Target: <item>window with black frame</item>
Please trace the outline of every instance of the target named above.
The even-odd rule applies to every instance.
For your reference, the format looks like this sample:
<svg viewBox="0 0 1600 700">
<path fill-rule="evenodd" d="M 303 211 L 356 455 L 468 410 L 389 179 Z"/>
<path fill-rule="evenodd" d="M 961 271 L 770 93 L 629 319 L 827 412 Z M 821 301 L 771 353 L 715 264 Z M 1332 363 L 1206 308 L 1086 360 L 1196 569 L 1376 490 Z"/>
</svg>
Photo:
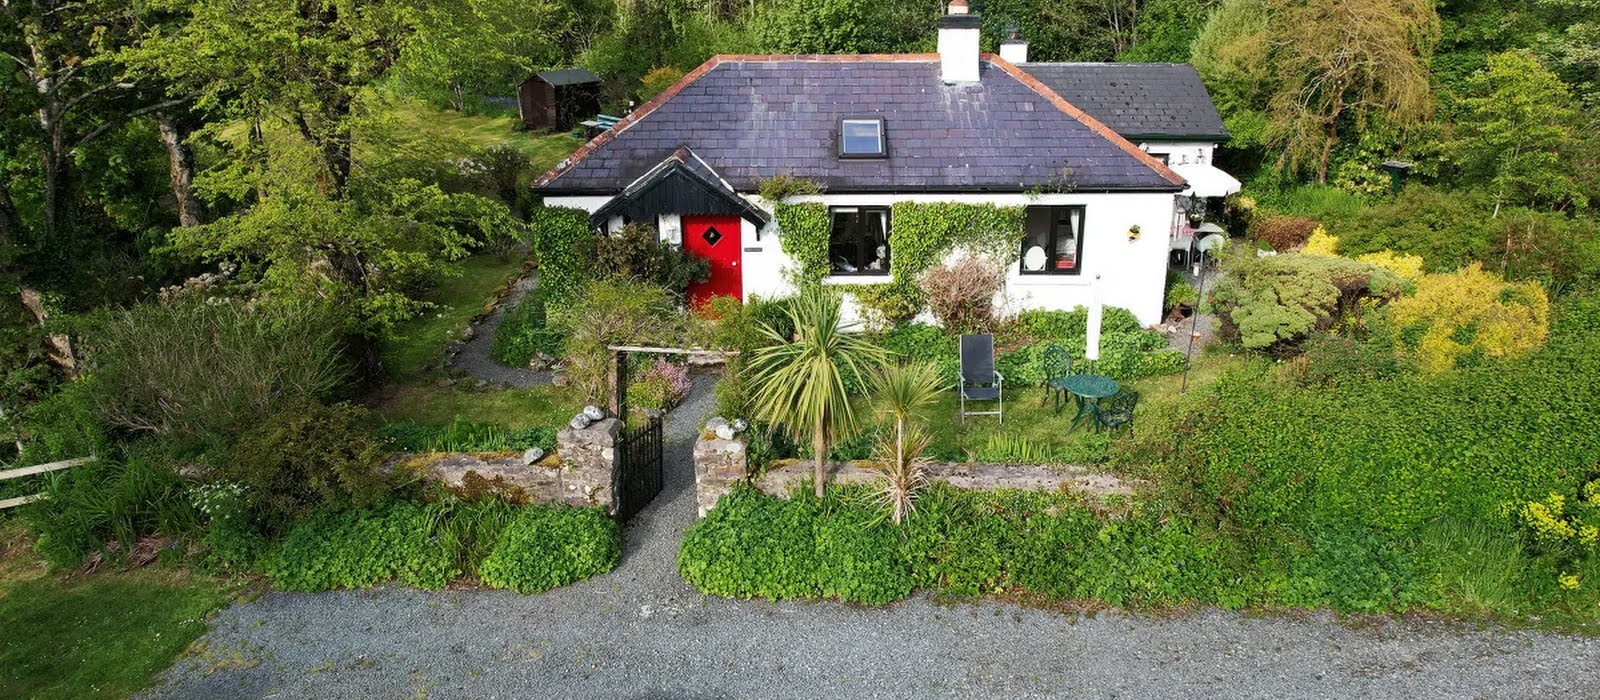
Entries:
<svg viewBox="0 0 1600 700">
<path fill-rule="evenodd" d="M 880 207 L 836 207 L 830 209 L 831 225 L 829 252 L 832 273 L 836 275 L 860 275 L 888 274 L 890 261 L 888 244 L 889 222 L 889 209 Z"/>
<path fill-rule="evenodd" d="M 1047 206 L 1026 208 L 1025 230 L 1020 267 L 1021 274 L 1049 274 L 1080 275 L 1083 244 L 1084 206 Z"/>
</svg>

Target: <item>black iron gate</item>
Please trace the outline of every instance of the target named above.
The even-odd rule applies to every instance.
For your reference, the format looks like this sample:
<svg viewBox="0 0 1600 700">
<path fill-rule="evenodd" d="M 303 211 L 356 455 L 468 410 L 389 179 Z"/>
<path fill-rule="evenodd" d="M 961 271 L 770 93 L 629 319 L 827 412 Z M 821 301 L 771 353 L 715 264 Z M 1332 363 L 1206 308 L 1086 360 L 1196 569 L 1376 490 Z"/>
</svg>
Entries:
<svg viewBox="0 0 1600 700">
<path fill-rule="evenodd" d="M 619 461 L 619 486 L 617 512 L 619 518 L 625 522 L 630 519 L 650 503 L 663 487 L 663 458 L 662 421 L 660 417 L 651 417 L 645 425 L 625 430 L 618 445 L 617 457 Z"/>
</svg>

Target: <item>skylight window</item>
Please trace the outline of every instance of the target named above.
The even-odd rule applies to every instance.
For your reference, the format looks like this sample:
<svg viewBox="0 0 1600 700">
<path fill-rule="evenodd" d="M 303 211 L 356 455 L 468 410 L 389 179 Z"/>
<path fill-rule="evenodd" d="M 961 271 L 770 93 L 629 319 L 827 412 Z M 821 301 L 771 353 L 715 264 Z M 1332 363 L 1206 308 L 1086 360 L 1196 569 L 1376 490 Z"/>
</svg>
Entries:
<svg viewBox="0 0 1600 700">
<path fill-rule="evenodd" d="M 840 130 L 840 156 L 847 158 L 880 158 L 886 155 L 884 127 L 882 118 L 856 118 L 842 120 Z"/>
</svg>

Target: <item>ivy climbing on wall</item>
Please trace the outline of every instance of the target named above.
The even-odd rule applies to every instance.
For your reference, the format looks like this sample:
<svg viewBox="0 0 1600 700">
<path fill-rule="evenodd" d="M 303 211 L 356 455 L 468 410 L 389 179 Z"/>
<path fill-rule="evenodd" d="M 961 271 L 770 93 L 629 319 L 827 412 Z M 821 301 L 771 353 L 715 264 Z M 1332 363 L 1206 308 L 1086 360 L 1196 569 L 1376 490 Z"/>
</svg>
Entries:
<svg viewBox="0 0 1600 700">
<path fill-rule="evenodd" d="M 539 284 L 548 308 L 563 308 L 578 297 L 589 278 L 584 246 L 592 236 L 588 213 L 581 209 L 560 207 L 547 207 L 534 210 L 530 216 L 531 248 L 539 267 Z"/>
<path fill-rule="evenodd" d="M 830 225 L 827 207 L 820 203 L 811 202 L 794 204 L 780 202 L 775 205 L 774 212 L 778 227 L 780 248 L 796 266 L 790 270 L 798 285 L 818 283 L 830 273 L 829 251 Z"/>
<path fill-rule="evenodd" d="M 961 250 L 990 259 L 1003 269 L 1018 259 L 1022 242 L 1025 211 L 1022 206 L 941 202 L 924 203 L 900 202 L 892 205 L 890 241 L 892 282 L 857 298 L 869 311 L 890 322 L 909 319 L 924 307 L 918 280 L 926 270 L 942 263 L 953 251 Z"/>
<path fill-rule="evenodd" d="M 885 284 L 842 286 L 841 290 L 852 294 L 870 314 L 890 323 L 913 318 L 924 306 L 917 281 L 924 271 L 943 262 L 957 248 L 988 258 L 1004 268 L 1018 260 L 1024 231 L 1024 207 L 946 202 L 900 202 L 892 205 L 890 241 L 892 282 Z M 830 222 L 826 205 L 819 203 L 778 203 L 775 208 L 781 249 L 796 265 L 791 271 L 800 285 L 819 282 L 830 274 L 829 250 Z"/>
</svg>

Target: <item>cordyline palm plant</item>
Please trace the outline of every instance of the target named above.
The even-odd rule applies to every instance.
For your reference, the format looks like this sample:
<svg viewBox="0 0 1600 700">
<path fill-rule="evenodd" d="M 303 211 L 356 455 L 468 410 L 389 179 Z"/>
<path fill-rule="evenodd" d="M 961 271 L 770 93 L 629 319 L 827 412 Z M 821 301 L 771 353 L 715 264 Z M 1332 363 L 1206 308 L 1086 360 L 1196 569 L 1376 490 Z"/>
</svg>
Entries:
<svg viewBox="0 0 1600 700">
<path fill-rule="evenodd" d="M 814 287 L 806 290 L 788 306 L 787 313 L 795 328 L 793 341 L 764 323 L 761 331 L 773 344 L 756 351 L 748 369 L 753 392 L 753 408 L 758 418 L 783 427 L 797 442 L 810 438 L 813 449 L 816 496 L 822 497 L 826 463 L 833 439 L 853 433 L 856 423 L 846 385 L 847 377 L 863 377 L 886 361 L 886 352 L 866 339 L 841 330 L 840 298 L 828 291 Z"/>
<path fill-rule="evenodd" d="M 890 422 L 890 431 L 879 435 L 874 446 L 878 463 L 874 468 L 885 476 L 879 492 L 880 500 L 890 509 L 893 522 L 898 525 L 913 508 L 916 493 L 925 483 L 923 453 L 932 441 L 932 436 L 916 423 L 918 412 L 935 402 L 945 386 L 934 366 L 927 362 L 898 366 L 886 366 L 874 375 L 872 386 L 878 413 Z"/>
</svg>

